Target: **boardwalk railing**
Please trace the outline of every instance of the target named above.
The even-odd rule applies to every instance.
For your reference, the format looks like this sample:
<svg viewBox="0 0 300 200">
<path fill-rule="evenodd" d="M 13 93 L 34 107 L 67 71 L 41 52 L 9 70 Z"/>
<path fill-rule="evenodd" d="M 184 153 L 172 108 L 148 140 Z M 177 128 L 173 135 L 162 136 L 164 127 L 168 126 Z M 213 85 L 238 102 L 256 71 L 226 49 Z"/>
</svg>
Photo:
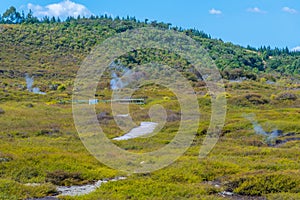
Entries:
<svg viewBox="0 0 300 200">
<path fill-rule="evenodd" d="M 85 104 L 94 105 L 100 103 L 111 103 L 128 104 L 136 104 L 141 105 L 145 104 L 145 99 L 139 98 L 134 98 L 136 99 L 132 98 L 134 99 L 120 99 L 104 100 L 93 99 L 87 100 L 73 100 L 72 103 Z"/>
</svg>

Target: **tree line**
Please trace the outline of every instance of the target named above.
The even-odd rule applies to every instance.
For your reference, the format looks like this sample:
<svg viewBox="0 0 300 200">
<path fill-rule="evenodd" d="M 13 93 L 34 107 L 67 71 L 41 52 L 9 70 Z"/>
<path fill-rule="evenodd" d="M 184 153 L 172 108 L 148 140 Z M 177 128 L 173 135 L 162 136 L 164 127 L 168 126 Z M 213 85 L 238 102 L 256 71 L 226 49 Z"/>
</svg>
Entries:
<svg viewBox="0 0 300 200">
<path fill-rule="evenodd" d="M 189 36 L 197 36 L 203 38 L 212 39 L 210 35 L 196 29 L 184 29 L 181 27 L 172 27 L 173 24 L 154 21 L 149 22 L 149 19 L 146 19 L 142 22 L 138 20 L 134 17 L 129 17 L 129 16 L 121 18 L 118 16 L 114 18 L 106 14 L 98 16 L 92 15 L 88 18 L 80 15 L 76 17 L 71 16 L 67 17 L 64 21 L 69 22 L 82 19 L 89 19 L 93 20 L 102 19 L 120 20 L 127 21 L 132 21 L 137 23 L 141 23 L 148 24 L 154 27 L 165 29 L 171 29 L 176 31 L 183 32 Z M 14 6 L 9 7 L 2 15 L 0 13 L 0 24 L 20 24 L 24 23 L 28 24 L 43 23 L 59 23 L 63 21 L 58 17 L 53 17 L 45 16 L 39 19 L 38 17 L 34 16 L 31 9 L 26 15 L 24 11 L 19 12 Z M 276 47 L 273 49 L 269 46 L 262 46 L 259 48 L 252 47 L 248 45 L 246 48 L 249 50 L 256 51 L 261 53 L 264 60 L 267 60 L 271 56 L 291 55 L 300 54 L 299 52 L 290 51 L 287 47 L 281 49 Z"/>
<path fill-rule="evenodd" d="M 148 18 L 143 21 L 139 21 L 134 17 L 130 17 L 130 16 L 119 18 L 121 17 L 117 16 L 114 18 L 106 14 L 98 16 L 99 15 L 92 15 L 88 18 L 84 16 L 76 16 L 78 17 L 69 16 L 64 20 L 62 20 L 58 17 L 53 17 L 45 16 L 39 19 L 38 17 L 34 16 L 32 10 L 30 10 L 26 15 L 24 11 L 20 12 L 14 7 L 12 6 L 6 10 L 2 15 L 0 13 L 0 24 L 20 24 L 24 23 L 28 24 L 43 23 L 59 23 L 63 21 L 68 22 L 70 22 L 82 19 L 89 19 L 93 20 L 102 19 L 107 19 L 119 21 L 121 20 L 124 21 L 131 21 L 139 24 L 141 23 L 149 25 L 155 27 L 163 29 L 171 29 L 176 31 L 183 32 L 187 35 L 192 36 L 199 36 L 199 37 L 211 39 L 211 36 L 203 32 L 196 29 L 184 29 L 180 27 L 172 27 L 172 24 L 170 23 L 157 22 L 156 20 L 150 22 Z"/>
<path fill-rule="evenodd" d="M 130 29 L 149 26 L 156 27 L 162 29 L 169 29 L 181 32 L 191 37 L 200 43 L 207 51 L 216 64 L 219 69 L 224 70 L 231 71 L 235 69 L 242 69 L 253 74 L 261 72 L 276 72 L 282 74 L 299 74 L 300 64 L 300 52 L 296 52 L 290 51 L 287 47 L 282 49 L 278 48 L 273 49 L 269 46 L 263 46 L 259 48 L 248 46 L 246 48 L 230 43 L 226 43 L 219 39 L 212 39 L 210 35 L 196 29 L 184 29 L 180 27 L 174 27 L 172 24 L 155 21 L 150 21 L 147 19 L 140 21 L 133 17 L 128 16 L 123 18 L 117 17 L 113 18 L 107 15 L 84 17 L 79 16 L 75 17 L 70 16 L 62 20 L 58 17 L 48 17 L 38 18 L 34 16 L 31 10 L 26 15 L 23 11 L 19 13 L 13 5 L 0 16 L 0 23 L 5 24 L 28 24 L 28 26 L 20 27 L 23 30 L 27 30 L 30 37 L 22 35 L 18 36 L 18 44 L 23 42 L 24 45 L 31 44 L 43 45 L 47 47 L 53 46 L 54 49 L 79 49 L 83 51 L 89 51 L 96 43 L 116 33 L 123 32 Z M 151 57 L 151 52 L 143 52 L 146 54 L 131 60 L 126 60 L 127 65 L 137 63 L 146 55 Z M 47 34 L 52 27 L 58 27 L 57 31 L 51 30 L 52 35 Z M 16 38 L 5 38 L 13 43 L 16 41 Z M 174 64 L 176 62 L 170 58 L 170 63 Z M 63 34 L 60 30 L 65 30 Z"/>
</svg>

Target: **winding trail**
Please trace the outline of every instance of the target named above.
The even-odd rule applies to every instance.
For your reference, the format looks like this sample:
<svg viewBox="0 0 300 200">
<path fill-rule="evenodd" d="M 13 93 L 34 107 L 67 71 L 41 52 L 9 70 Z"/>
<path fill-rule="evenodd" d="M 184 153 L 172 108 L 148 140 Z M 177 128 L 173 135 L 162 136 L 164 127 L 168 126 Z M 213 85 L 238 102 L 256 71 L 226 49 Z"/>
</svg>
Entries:
<svg viewBox="0 0 300 200">
<path fill-rule="evenodd" d="M 132 129 L 131 131 L 124 135 L 119 137 L 114 138 L 113 140 L 119 140 L 117 141 L 123 140 L 127 140 L 136 138 L 149 134 L 151 134 L 154 130 L 157 127 L 158 123 L 150 122 L 141 122 L 141 125 Z"/>
<path fill-rule="evenodd" d="M 94 184 L 90 184 L 79 186 L 61 186 L 57 187 L 57 190 L 60 194 L 56 197 L 63 196 L 76 196 L 85 195 L 95 191 L 98 188 L 104 183 L 110 182 L 113 181 L 125 180 L 127 178 L 125 177 L 116 177 L 116 178 L 104 180 L 100 180 L 98 181 Z"/>
</svg>

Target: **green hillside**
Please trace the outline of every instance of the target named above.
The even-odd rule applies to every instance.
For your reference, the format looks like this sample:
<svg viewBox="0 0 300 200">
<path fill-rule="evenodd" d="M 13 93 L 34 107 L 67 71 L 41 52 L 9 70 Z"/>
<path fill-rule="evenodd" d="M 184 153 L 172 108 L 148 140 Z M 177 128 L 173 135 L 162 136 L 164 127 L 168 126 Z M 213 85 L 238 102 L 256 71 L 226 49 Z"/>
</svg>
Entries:
<svg viewBox="0 0 300 200">
<path fill-rule="evenodd" d="M 206 33 L 193 29 L 184 30 L 183 28 L 172 27 L 171 24 L 144 21 L 146 22 L 141 22 L 129 17 L 121 19 L 117 17 L 115 19 L 105 16 L 98 17 L 93 16 L 88 19 L 75 19 L 70 17 L 64 22 L 60 22 L 60 19 L 52 19 L 46 18 L 39 20 L 29 15 L 18 18 L 21 14 L 13 10 L 8 12 L 2 15 L 1 36 L 1 42 L 6 51 L 1 50 L 1 59 L 5 62 L 1 66 L 3 70 L 15 70 L 21 73 L 27 70 L 22 69 L 28 65 L 34 66 L 51 73 L 51 69 L 55 70 L 59 65 L 63 65 L 66 71 L 75 68 L 95 45 L 115 34 L 131 29 L 148 26 L 157 27 L 163 29 L 173 29 L 182 32 L 200 42 L 210 55 L 220 70 L 225 71 L 236 69 L 242 70 L 239 75 L 255 74 L 270 73 L 274 76 L 291 75 L 299 75 L 299 59 L 300 53 L 295 52 L 291 52 L 286 48 L 282 49 L 266 47 L 256 49 L 249 46 L 246 48 L 230 43 L 225 43 L 220 39 L 213 39 Z M 60 60 L 63 55 L 65 60 Z M 138 58 L 134 60 L 138 63 Z M 22 62 L 22 66 L 18 65 Z"/>
</svg>

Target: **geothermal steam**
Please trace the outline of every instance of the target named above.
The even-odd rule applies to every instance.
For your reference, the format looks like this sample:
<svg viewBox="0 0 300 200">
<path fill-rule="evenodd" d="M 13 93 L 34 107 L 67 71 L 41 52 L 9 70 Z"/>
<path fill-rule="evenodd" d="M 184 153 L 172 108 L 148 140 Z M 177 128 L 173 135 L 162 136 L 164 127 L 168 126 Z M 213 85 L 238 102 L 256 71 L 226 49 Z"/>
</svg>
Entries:
<svg viewBox="0 0 300 200">
<path fill-rule="evenodd" d="M 250 115 L 245 115 L 243 116 L 251 122 L 256 133 L 256 134 L 261 135 L 265 137 L 267 143 L 270 145 L 273 143 L 276 138 L 283 135 L 283 132 L 280 130 L 274 130 L 271 132 L 266 132 L 262 127 L 255 119 L 255 115 L 253 113 L 252 115 L 248 114 Z"/>
<path fill-rule="evenodd" d="M 28 91 L 33 93 L 35 94 L 39 94 L 43 95 L 47 94 L 45 92 L 41 92 L 39 88 L 38 87 L 34 87 L 33 89 L 34 78 L 29 76 L 30 75 L 26 74 L 25 77 L 27 88 Z"/>
</svg>

